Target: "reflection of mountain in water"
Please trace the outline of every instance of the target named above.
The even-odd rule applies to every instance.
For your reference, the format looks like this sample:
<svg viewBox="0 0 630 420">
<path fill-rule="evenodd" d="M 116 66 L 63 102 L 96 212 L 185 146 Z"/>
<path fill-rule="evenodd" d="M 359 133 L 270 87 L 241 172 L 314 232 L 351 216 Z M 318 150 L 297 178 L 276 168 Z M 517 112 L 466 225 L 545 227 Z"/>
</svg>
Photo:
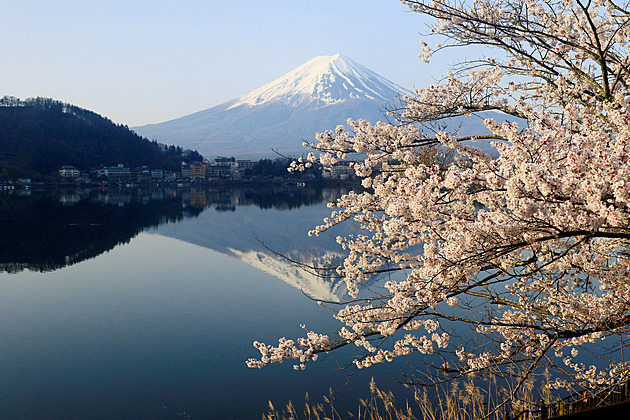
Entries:
<svg viewBox="0 0 630 420">
<path fill-rule="evenodd" d="M 240 260 L 260 270 L 279 278 L 286 283 L 301 290 L 307 295 L 318 300 L 338 302 L 347 294 L 347 288 L 344 282 L 334 278 L 327 278 L 322 275 L 298 266 L 287 259 L 273 253 L 253 250 L 245 252 L 231 249 L 231 253 Z M 341 254 L 330 252 L 317 258 L 312 255 L 290 255 L 291 260 L 312 267 L 329 267 L 332 262 L 341 262 Z"/>
<path fill-rule="evenodd" d="M 158 233 L 211 249 L 234 257 L 248 264 L 277 277 L 314 298 L 323 300 L 338 301 L 344 298 L 347 292 L 343 279 L 324 278 L 312 272 L 303 270 L 289 260 L 294 260 L 301 264 L 318 267 L 336 265 L 342 261 L 343 255 L 334 238 L 323 235 L 319 237 L 307 237 L 308 230 L 321 223 L 324 217 L 329 216 L 330 212 L 323 201 L 316 205 L 302 207 L 297 211 L 291 211 L 289 206 L 283 205 L 270 208 L 248 205 L 245 201 L 228 214 L 221 212 L 205 212 L 194 219 L 188 219 L 176 225 L 166 225 L 159 228 Z M 338 190 L 326 189 L 317 193 L 329 200 L 335 199 L 342 192 Z M 265 191 L 261 191 L 260 196 L 266 196 Z"/>
<path fill-rule="evenodd" d="M 279 188 L 242 189 L 238 190 L 202 188 L 176 189 L 141 189 L 100 191 L 96 190 L 31 192 L 27 195 L 17 193 L 0 195 L 0 271 L 15 272 L 23 270 L 50 271 L 91 258 L 127 242 L 143 230 L 159 227 L 157 233 L 208 248 L 230 256 L 277 277 L 316 299 L 338 301 L 346 295 L 345 282 L 334 278 L 325 278 L 311 271 L 302 269 L 288 259 L 310 266 L 336 266 L 344 258 L 334 239 L 326 236 L 312 238 L 307 235 L 308 230 L 320 223 L 330 212 L 323 202 L 336 199 L 343 191 L 337 189 Z"/>
</svg>

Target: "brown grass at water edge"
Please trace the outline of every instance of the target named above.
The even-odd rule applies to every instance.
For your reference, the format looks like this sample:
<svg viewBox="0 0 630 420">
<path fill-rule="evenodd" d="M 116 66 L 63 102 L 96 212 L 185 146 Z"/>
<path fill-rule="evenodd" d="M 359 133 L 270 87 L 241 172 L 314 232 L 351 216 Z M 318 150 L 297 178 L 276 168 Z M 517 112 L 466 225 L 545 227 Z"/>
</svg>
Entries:
<svg viewBox="0 0 630 420">
<path fill-rule="evenodd" d="M 472 380 L 452 383 L 450 387 L 441 389 L 435 397 L 430 397 L 426 389 L 415 389 L 414 397 L 411 402 L 397 403 L 392 392 L 380 391 L 373 379 L 370 383 L 370 393 L 367 399 L 361 399 L 355 412 L 339 413 L 335 407 L 332 390 L 324 399 L 324 403 L 311 403 L 307 394 L 305 400 L 304 408 L 300 411 L 290 402 L 280 410 L 276 409 L 270 400 L 269 405 L 269 411 L 262 416 L 262 420 L 339 420 L 346 419 L 369 420 L 474 420 L 484 418 L 499 420 L 505 415 L 505 409 L 500 409 L 491 414 L 499 399 L 499 394 L 491 392 L 475 386 Z M 519 402 L 508 408 L 515 409 L 514 405 L 534 404 L 533 387 L 526 387 L 525 391 L 519 395 Z"/>
</svg>

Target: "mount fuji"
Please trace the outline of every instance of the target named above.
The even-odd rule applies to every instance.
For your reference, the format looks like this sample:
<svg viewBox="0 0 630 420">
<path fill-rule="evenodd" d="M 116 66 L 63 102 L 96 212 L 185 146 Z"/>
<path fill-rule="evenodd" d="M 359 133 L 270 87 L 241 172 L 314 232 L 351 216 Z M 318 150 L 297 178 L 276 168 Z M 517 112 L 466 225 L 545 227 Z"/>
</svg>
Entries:
<svg viewBox="0 0 630 420">
<path fill-rule="evenodd" d="M 194 149 L 207 156 L 233 156 L 243 158 L 257 158 L 273 156 L 273 149 L 285 154 L 302 154 L 306 149 L 301 145 L 304 140 L 313 141 L 317 132 L 334 129 L 337 125 L 345 123 L 348 118 L 358 119 L 362 118 L 373 123 L 385 119 L 384 108 L 398 97 L 410 92 L 346 57 L 337 54 L 317 57 L 274 81 L 237 98 L 212 108 L 169 121 L 132 128 L 140 135 L 166 143 L 179 145 L 184 148 Z"/>
</svg>

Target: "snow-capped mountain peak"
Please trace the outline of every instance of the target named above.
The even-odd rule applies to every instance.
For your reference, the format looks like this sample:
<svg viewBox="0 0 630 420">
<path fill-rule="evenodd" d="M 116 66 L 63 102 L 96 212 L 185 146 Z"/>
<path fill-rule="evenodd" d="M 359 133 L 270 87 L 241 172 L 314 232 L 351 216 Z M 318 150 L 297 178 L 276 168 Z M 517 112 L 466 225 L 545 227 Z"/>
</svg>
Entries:
<svg viewBox="0 0 630 420">
<path fill-rule="evenodd" d="M 259 159 L 263 157 L 277 157 L 274 150 L 287 154 L 300 154 L 304 152 L 303 141 L 314 138 L 315 133 L 333 129 L 349 119 L 362 119 L 374 123 L 385 118 L 384 111 L 396 98 L 410 92 L 365 67 L 339 54 L 328 56 L 319 56 L 279 78 L 237 98 L 204 110 L 169 121 L 133 128 L 139 134 L 166 143 L 179 145 L 185 148 L 195 149 L 206 156 L 231 156 L 250 159 Z"/>
<path fill-rule="evenodd" d="M 340 103 L 352 99 L 366 99 L 384 103 L 407 91 L 406 90 L 373 72 L 365 67 L 340 54 L 316 57 L 294 70 L 275 80 L 236 99 L 229 109 L 245 105 L 251 107 L 271 103 L 283 103 L 293 106 L 310 104 L 318 106 L 323 106 Z"/>
</svg>

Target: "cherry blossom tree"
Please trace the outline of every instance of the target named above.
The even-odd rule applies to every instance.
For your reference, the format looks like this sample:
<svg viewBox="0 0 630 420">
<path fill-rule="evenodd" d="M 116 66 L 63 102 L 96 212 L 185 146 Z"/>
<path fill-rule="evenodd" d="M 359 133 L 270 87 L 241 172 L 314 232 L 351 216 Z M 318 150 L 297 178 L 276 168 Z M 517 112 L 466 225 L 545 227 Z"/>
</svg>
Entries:
<svg viewBox="0 0 630 420">
<path fill-rule="evenodd" d="M 250 367 L 296 358 L 298 370 L 321 354 L 353 343 L 366 351 L 353 362 L 359 369 L 414 353 L 428 355 L 426 364 L 412 380 L 430 384 L 473 374 L 504 378 L 511 386 L 505 400 L 513 399 L 524 382 L 546 370 L 551 376 L 546 385 L 554 388 L 578 386 L 592 388 L 614 385 L 630 379 L 630 366 L 622 354 L 630 329 L 630 125 L 629 59 L 630 13 L 627 2 L 567 0 L 402 1 L 414 11 L 435 18 L 430 31 L 441 43 L 422 43 L 421 59 L 427 61 L 442 49 L 478 44 L 494 48 L 498 55 L 461 64 L 439 84 L 428 86 L 401 100 L 401 106 L 391 111 L 392 123 L 372 124 L 359 120 L 318 135 L 313 154 L 293 165 L 296 171 L 318 161 L 325 165 L 356 155 L 354 168 L 367 192 L 351 192 L 335 202 L 331 216 L 310 233 L 325 234 L 337 224 L 353 221 L 362 227 L 353 235 L 336 238 L 348 255 L 336 272 L 345 279 L 353 299 L 333 308 L 335 316 L 343 325 L 334 337 L 306 330 L 306 336 L 295 341 L 282 338 L 276 347 L 255 342 L 262 358 L 247 361 Z M 450 165 L 429 164 L 422 156 L 427 145 L 456 153 Z M 460 131 L 459 121 L 483 118 L 485 111 L 494 111 L 474 137 Z M 380 290 L 364 290 L 366 279 L 385 273 L 391 277 Z M 380 170 L 383 161 L 397 159 L 404 169 L 392 173 Z M 476 147 L 481 142 L 492 142 L 499 155 L 495 158 Z"/>
</svg>

